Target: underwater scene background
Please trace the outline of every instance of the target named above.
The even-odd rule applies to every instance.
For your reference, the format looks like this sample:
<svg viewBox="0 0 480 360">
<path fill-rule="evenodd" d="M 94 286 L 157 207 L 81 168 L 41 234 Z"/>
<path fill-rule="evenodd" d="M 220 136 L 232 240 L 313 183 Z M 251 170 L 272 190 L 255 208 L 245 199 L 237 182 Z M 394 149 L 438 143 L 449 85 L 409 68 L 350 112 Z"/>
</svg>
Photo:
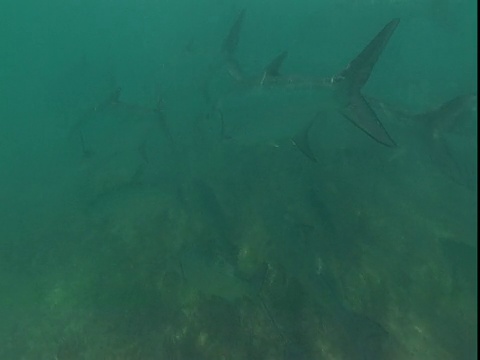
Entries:
<svg viewBox="0 0 480 360">
<path fill-rule="evenodd" d="M 0 359 L 196 359 L 416 359 L 477 359 L 477 2 L 472 0 L 300 0 L 296 1 L 248 0 L 71 0 L 25 1 L 1 0 L 0 9 Z M 391 19 L 401 20 L 361 92 L 397 146 L 388 147 L 378 143 L 328 105 L 344 106 L 336 97 L 320 100 L 315 88 L 300 89 L 276 81 L 285 74 L 333 81 Z M 308 124 L 302 133 L 287 133 L 286 123 Z M 237 81 L 239 68 L 258 82 Z M 241 29 L 233 25 L 244 9 Z M 311 119 L 304 115 L 309 108 L 316 110 Z M 288 59 L 275 58 L 288 49 Z M 278 87 L 267 89 L 265 79 Z"/>
</svg>

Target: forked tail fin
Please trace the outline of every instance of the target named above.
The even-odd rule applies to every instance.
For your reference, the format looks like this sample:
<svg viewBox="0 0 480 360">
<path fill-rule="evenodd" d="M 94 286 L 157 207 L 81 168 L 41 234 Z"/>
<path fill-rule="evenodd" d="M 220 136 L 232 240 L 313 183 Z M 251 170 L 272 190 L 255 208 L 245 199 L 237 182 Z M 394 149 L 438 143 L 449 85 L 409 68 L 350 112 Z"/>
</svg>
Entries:
<svg viewBox="0 0 480 360">
<path fill-rule="evenodd" d="M 469 118 L 468 113 L 471 113 L 476 106 L 477 94 L 468 94 L 466 95 L 461 95 L 449 100 L 438 107 L 432 110 L 415 115 L 413 119 L 417 122 L 425 124 L 433 136 L 435 134 L 455 131 L 457 128 L 461 127 L 465 120 Z"/>
<path fill-rule="evenodd" d="M 456 97 L 446 102 L 440 106 L 430 111 L 424 112 L 413 116 L 413 120 L 418 123 L 424 125 L 425 133 L 424 140 L 428 149 L 431 161 L 444 173 L 454 181 L 460 184 L 469 186 L 474 186 L 471 175 L 455 155 L 451 148 L 451 144 L 447 140 L 446 135 L 459 131 L 465 130 L 466 122 L 471 120 L 476 108 L 476 94 L 469 94 Z"/>
<path fill-rule="evenodd" d="M 380 143 L 387 146 L 394 146 L 396 145 L 381 123 L 374 111 L 370 106 L 361 93 L 361 89 L 368 80 L 376 63 L 392 35 L 399 23 L 399 19 L 393 19 L 378 33 L 356 58 L 352 60 L 342 72 L 332 79 L 339 84 L 347 97 L 347 104 L 339 111 L 349 120 L 367 134 Z"/>
</svg>

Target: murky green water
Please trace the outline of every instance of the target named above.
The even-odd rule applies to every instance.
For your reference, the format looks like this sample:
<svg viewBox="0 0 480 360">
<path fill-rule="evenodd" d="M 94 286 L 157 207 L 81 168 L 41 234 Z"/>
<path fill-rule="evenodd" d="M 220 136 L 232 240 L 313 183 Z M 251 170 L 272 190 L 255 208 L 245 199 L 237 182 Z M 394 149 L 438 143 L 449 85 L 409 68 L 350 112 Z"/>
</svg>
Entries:
<svg viewBox="0 0 480 360">
<path fill-rule="evenodd" d="M 371 1 L 364 0 L 276 2 L 270 1 L 137 1 L 77 0 L 22 3 L 4 0 L 0 4 L 0 205 L 0 359 L 363 359 L 475 359 L 477 354 L 477 85 L 476 4 L 473 0 Z M 316 90 L 297 92 L 290 85 L 270 91 L 265 85 L 266 76 L 295 75 L 327 79 L 340 72 L 393 17 L 401 20 L 361 93 L 398 146 L 390 148 L 377 143 L 338 113 L 321 106 L 311 120 L 302 118 L 319 103 Z M 219 49 L 240 10 L 247 9 L 234 58 L 245 74 L 258 75 L 261 82 L 237 85 Z M 289 52 L 277 75 L 266 66 L 285 49 Z M 288 134 L 285 123 L 298 121 L 297 133 Z M 308 133 L 298 133 L 307 123 Z"/>
</svg>

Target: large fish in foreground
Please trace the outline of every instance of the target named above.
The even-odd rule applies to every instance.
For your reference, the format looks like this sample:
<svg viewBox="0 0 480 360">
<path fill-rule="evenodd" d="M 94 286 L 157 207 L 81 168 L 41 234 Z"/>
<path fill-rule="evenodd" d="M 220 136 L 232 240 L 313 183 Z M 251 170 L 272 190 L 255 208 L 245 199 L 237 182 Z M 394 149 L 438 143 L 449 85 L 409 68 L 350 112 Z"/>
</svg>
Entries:
<svg viewBox="0 0 480 360">
<path fill-rule="evenodd" d="M 396 144 L 382 124 L 374 111 L 360 91 L 368 80 L 376 63 L 399 23 L 398 18 L 390 21 L 343 71 L 331 77 L 319 78 L 283 75 L 280 68 L 287 55 L 285 51 L 275 58 L 259 74 L 252 76 L 246 75 L 238 64 L 235 54 L 239 40 L 239 35 L 245 15 L 242 10 L 223 43 L 222 50 L 231 86 L 226 89 L 217 83 L 212 83 L 220 92 L 215 107 L 222 120 L 222 135 L 245 142 L 270 141 L 290 137 L 305 154 L 315 160 L 306 140 L 308 131 L 313 121 L 319 114 L 335 112 L 339 113 L 380 144 L 392 147 Z"/>
</svg>

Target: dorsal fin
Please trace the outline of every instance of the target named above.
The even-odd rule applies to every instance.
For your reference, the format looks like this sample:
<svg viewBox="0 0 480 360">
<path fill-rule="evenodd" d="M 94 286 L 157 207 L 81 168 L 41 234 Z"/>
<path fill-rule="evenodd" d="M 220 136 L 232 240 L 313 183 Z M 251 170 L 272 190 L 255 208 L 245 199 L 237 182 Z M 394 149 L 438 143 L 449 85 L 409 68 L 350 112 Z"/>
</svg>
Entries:
<svg viewBox="0 0 480 360">
<path fill-rule="evenodd" d="M 99 104 L 95 106 L 93 110 L 96 112 L 102 111 L 110 107 L 115 106 L 120 104 L 120 98 L 122 89 L 118 86 L 101 102 Z"/>
<path fill-rule="evenodd" d="M 243 23 L 245 15 L 245 9 L 242 9 L 233 25 L 232 26 L 226 38 L 224 39 L 221 50 L 227 58 L 232 58 L 237 48 L 239 40 L 239 36 Z"/>
<path fill-rule="evenodd" d="M 274 58 L 265 68 L 264 74 L 267 76 L 272 77 L 276 77 L 280 76 L 280 69 L 284 61 L 288 54 L 288 52 L 287 51 L 283 51 L 283 52 Z"/>
<path fill-rule="evenodd" d="M 235 53 L 237 49 L 239 40 L 240 32 L 244 21 L 245 15 L 245 9 L 242 9 L 231 27 L 227 36 L 224 40 L 222 44 L 221 50 L 228 72 L 232 77 L 238 81 L 242 80 L 244 76 L 242 70 L 235 57 Z"/>
</svg>

